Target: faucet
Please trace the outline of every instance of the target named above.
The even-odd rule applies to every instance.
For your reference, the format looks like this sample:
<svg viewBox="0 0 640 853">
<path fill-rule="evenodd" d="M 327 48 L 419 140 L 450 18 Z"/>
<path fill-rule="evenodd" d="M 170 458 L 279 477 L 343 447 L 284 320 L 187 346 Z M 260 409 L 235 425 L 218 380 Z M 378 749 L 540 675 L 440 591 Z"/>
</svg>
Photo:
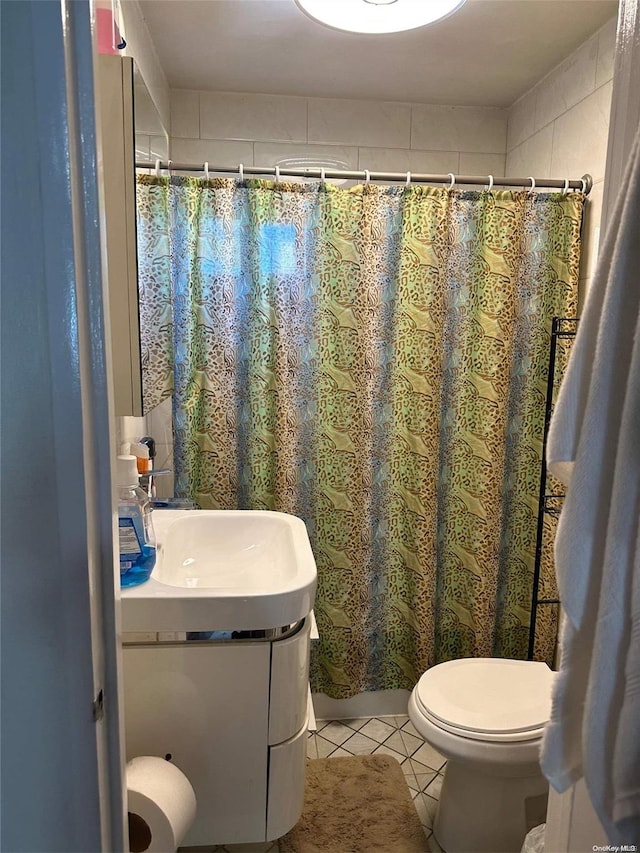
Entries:
<svg viewBox="0 0 640 853">
<path fill-rule="evenodd" d="M 162 469 L 155 468 L 156 446 L 155 440 L 150 436 L 144 436 L 138 442 L 147 446 L 149 450 L 149 457 L 151 465 L 151 470 L 144 474 L 140 475 L 139 483 L 141 488 L 145 491 L 151 501 L 152 507 L 156 509 L 164 508 L 175 509 L 196 509 L 197 505 L 194 501 L 188 498 L 168 497 L 170 498 L 157 498 L 155 494 L 154 477 L 166 474 L 172 473 L 171 469 L 168 468 Z"/>
<path fill-rule="evenodd" d="M 171 469 L 155 469 L 156 447 L 155 440 L 150 436 L 144 436 L 138 442 L 148 447 L 151 470 L 144 474 L 140 475 L 139 485 L 145 491 L 149 498 L 153 499 L 155 495 L 154 477 L 165 474 L 171 473 Z"/>
</svg>

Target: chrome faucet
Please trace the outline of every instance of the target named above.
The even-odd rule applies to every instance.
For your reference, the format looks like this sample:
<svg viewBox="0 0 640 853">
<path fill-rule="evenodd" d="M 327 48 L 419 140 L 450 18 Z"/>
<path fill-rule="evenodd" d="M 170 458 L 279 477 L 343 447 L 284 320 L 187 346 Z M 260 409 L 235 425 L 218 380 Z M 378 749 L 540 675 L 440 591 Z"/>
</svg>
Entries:
<svg viewBox="0 0 640 853">
<path fill-rule="evenodd" d="M 150 499 L 154 499 L 154 478 L 160 475 L 171 473 L 171 469 L 155 469 L 156 447 L 155 440 L 150 436 L 144 436 L 139 440 L 139 444 L 143 444 L 149 448 L 149 457 L 151 470 L 145 474 L 141 474 L 139 482 L 140 486 L 146 493 Z"/>
</svg>

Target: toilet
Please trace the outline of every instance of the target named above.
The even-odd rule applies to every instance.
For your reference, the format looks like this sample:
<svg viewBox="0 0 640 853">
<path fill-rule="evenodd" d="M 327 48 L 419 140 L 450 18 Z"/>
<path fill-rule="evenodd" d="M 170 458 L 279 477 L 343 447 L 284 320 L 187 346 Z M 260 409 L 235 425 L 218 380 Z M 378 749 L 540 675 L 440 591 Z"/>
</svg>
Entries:
<svg viewBox="0 0 640 853">
<path fill-rule="evenodd" d="M 413 726 L 425 740 L 447 759 L 442 788 L 434 826 L 435 838 L 446 853 L 519 853 L 526 834 L 532 827 L 545 822 L 548 784 L 539 767 L 539 752 L 544 727 L 549 718 L 554 674 L 545 663 L 493 658 L 469 658 L 446 662 L 429 669 L 421 678 L 411 694 L 408 713 Z"/>
</svg>

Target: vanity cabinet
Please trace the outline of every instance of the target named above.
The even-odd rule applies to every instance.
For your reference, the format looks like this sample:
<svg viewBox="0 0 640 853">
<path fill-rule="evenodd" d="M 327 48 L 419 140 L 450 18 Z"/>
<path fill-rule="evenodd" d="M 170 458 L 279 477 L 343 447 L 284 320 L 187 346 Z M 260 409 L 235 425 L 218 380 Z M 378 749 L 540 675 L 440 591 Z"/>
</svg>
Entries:
<svg viewBox="0 0 640 853">
<path fill-rule="evenodd" d="M 179 642 L 128 643 L 126 634 L 123 655 L 126 746 L 127 760 L 140 755 L 156 755 L 170 759 L 186 774 L 194 788 L 198 804 L 195 822 L 182 844 L 189 846 L 270 841 L 283 835 L 297 822 L 303 807 L 309 693 L 308 688 L 309 646 L 311 619 L 310 615 L 290 631 L 274 639 L 187 640 Z"/>
</svg>

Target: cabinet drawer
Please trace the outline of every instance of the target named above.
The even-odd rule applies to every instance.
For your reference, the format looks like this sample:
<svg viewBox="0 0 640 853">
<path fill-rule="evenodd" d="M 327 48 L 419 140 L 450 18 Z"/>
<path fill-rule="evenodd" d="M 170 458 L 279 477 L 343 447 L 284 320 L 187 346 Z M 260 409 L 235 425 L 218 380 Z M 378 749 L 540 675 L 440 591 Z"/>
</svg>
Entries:
<svg viewBox="0 0 640 853">
<path fill-rule="evenodd" d="M 302 728 L 292 739 L 269 748 L 269 787 L 266 841 L 272 841 L 286 834 L 296 823 L 300 817 L 303 808 L 306 764 L 307 729 L 305 720 Z"/>
<path fill-rule="evenodd" d="M 309 658 L 309 641 L 310 621 L 307 619 L 302 627 L 295 635 L 272 644 L 269 719 L 269 745 L 274 745 L 290 739 L 305 724 L 307 713 Z"/>
</svg>

